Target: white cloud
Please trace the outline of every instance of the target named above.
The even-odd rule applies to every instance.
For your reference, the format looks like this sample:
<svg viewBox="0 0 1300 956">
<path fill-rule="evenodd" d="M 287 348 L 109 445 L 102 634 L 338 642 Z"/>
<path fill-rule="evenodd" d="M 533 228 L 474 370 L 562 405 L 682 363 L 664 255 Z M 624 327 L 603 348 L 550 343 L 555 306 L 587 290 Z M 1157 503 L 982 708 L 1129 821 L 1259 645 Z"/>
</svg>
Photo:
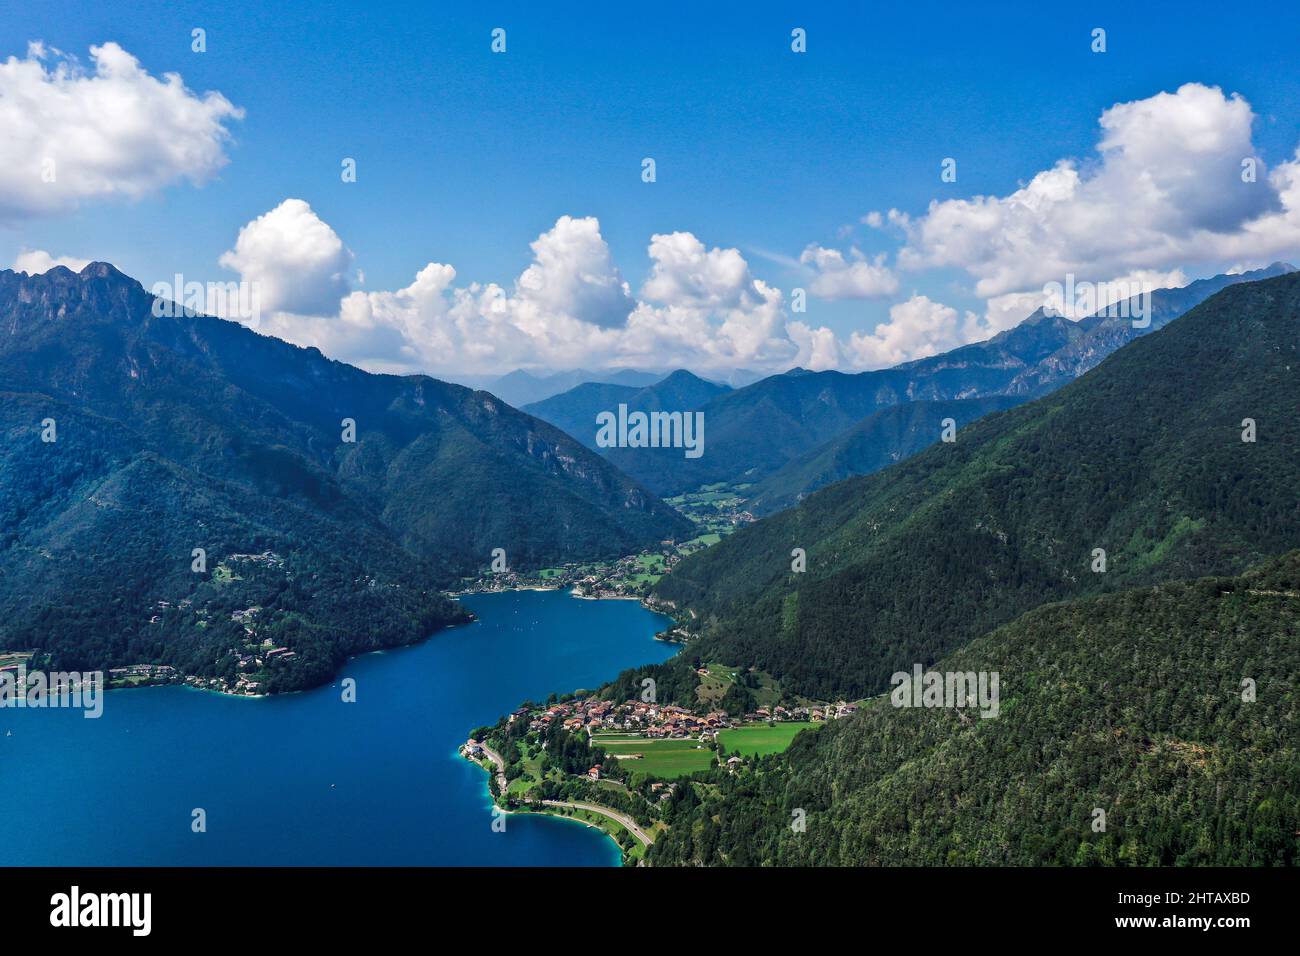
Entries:
<svg viewBox="0 0 1300 956">
<path fill-rule="evenodd" d="M 653 235 L 648 251 L 654 265 L 641 291 L 641 302 L 630 318 L 621 349 L 627 364 L 686 365 L 721 369 L 741 366 L 780 367 L 791 362 L 799 350 L 786 332 L 783 295 L 781 291 L 754 277 L 738 249 L 708 248 L 690 232 Z"/>
<path fill-rule="evenodd" d="M 869 260 L 856 248 L 851 248 L 848 260 L 839 250 L 825 248 L 815 243 L 806 247 L 799 261 L 813 270 L 814 276 L 810 288 L 813 295 L 829 300 L 873 298 L 892 295 L 898 291 L 898 279 L 884 264 L 884 254 L 879 255 L 873 260 Z"/>
<path fill-rule="evenodd" d="M 291 200 L 247 226 L 222 262 L 263 283 L 263 303 L 277 312 L 267 330 L 372 369 L 458 374 L 505 371 L 513 367 L 690 367 L 706 373 L 742 368 L 778 370 L 790 367 L 869 369 L 910 361 L 984 339 L 1014 326 L 1045 303 L 1078 319 L 1079 307 L 1046 296 L 1046 283 L 1093 282 L 1095 309 L 1131 294 L 1134 288 L 1181 287 L 1189 263 L 1253 267 L 1300 250 L 1300 157 L 1261 171 L 1257 183 L 1241 182 L 1241 159 L 1254 157 L 1249 103 L 1214 88 L 1189 83 L 1174 92 L 1112 107 L 1101 114 L 1098 156 L 1087 164 L 1063 159 L 1011 194 L 935 202 L 918 218 L 897 209 L 866 214 L 863 224 L 901 237 L 899 269 L 963 269 L 986 304 L 981 312 L 954 308 L 918 293 L 891 306 L 887 322 L 843 336 L 789 317 L 782 291 L 754 275 L 738 249 L 710 247 L 688 231 L 651 236 L 648 275 L 635 296 L 615 265 L 594 218 L 563 217 L 531 244 L 532 260 L 511 286 L 461 282 L 451 265 L 431 263 L 403 290 L 348 293 L 346 275 L 352 259 L 339 237 L 302 202 Z M 897 294 L 899 278 L 881 255 L 871 259 L 851 246 L 846 253 L 813 243 L 795 261 L 756 249 L 756 253 L 796 272 L 812 273 L 811 293 L 825 299 L 856 299 Z"/>
<path fill-rule="evenodd" d="M 747 262 L 737 249 L 708 249 L 690 232 L 652 235 L 649 254 L 654 263 L 650 276 L 642 287 L 641 294 L 643 299 L 675 306 L 702 308 L 734 308 L 753 300 L 754 289 Z"/>
<path fill-rule="evenodd" d="M 973 312 L 959 314 L 956 309 L 931 300 L 923 295 L 915 295 L 907 301 L 893 305 L 890 309 L 890 320 L 877 326 L 872 333 L 853 332 L 845 348 L 852 366 L 861 369 L 881 368 L 940 353 L 981 338 L 980 322 Z"/>
<path fill-rule="evenodd" d="M 753 277 L 737 249 L 708 248 L 690 233 L 655 235 L 648 248 L 652 268 L 637 300 L 615 266 L 596 219 L 563 217 L 531 244 L 533 258 L 509 290 L 494 283 L 456 285 L 457 272 L 450 264 L 428 263 L 409 286 L 393 291 L 347 291 L 346 272 L 352 257 L 337 235 L 302 200 L 288 200 L 242 228 L 234 248 L 220 262 L 258 286 L 262 308 L 261 330 L 377 371 L 459 374 L 499 371 L 522 365 L 554 368 L 685 365 L 703 370 L 743 367 L 786 368 L 800 353 L 800 346 L 787 330 L 782 292 Z"/>
<path fill-rule="evenodd" d="M 918 295 L 890 307 L 888 321 L 844 339 L 828 328 L 811 326 L 788 316 L 782 291 L 755 277 L 739 250 L 709 247 L 688 231 L 653 235 L 648 246 L 649 271 L 636 297 L 613 263 L 596 218 L 562 217 L 530 245 L 533 258 L 510 288 L 493 283 L 461 282 L 453 265 L 429 262 L 408 286 L 395 290 L 347 291 L 346 272 L 353 258 L 335 232 L 302 200 L 291 199 L 245 226 L 222 262 L 258 286 L 262 307 L 261 330 L 375 371 L 456 376 L 499 372 L 522 366 L 547 368 L 682 367 L 721 374 L 740 367 L 776 371 L 797 365 L 813 369 L 875 369 L 931 355 L 991 336 L 1016 324 L 1043 303 L 1043 292 L 1008 294 L 990 299 L 983 317 Z M 1181 284 L 1181 273 L 1130 275 L 1167 286 Z M 806 256 L 834 263 L 838 253 L 812 246 Z"/>
<path fill-rule="evenodd" d="M 198 95 L 186 88 L 179 74 L 150 75 L 131 54 L 112 41 L 89 49 L 94 69 L 88 71 L 73 57 L 38 43 L 29 44 L 26 58 L 11 57 L 0 63 L 0 198 L 0 220 L 18 220 L 70 210 L 83 201 L 116 196 L 139 198 L 182 179 L 199 184 L 211 178 L 226 162 L 227 122 L 241 118 L 244 113 L 216 91 Z"/>
<path fill-rule="evenodd" d="M 599 222 L 593 217 L 577 219 L 563 215 L 553 228 L 531 243 L 535 260 L 518 279 L 517 296 L 521 305 L 526 303 L 531 313 L 529 321 L 545 322 L 549 316 L 564 315 L 601 327 L 611 327 L 623 324 L 634 305 L 628 286 L 613 263 L 609 249 L 599 231 Z"/>
<path fill-rule="evenodd" d="M 844 364 L 841 344 L 831 329 L 825 327 L 813 328 L 799 321 L 791 321 L 786 327 L 791 338 L 798 346 L 798 353 L 792 364 L 796 366 L 816 371 L 842 368 Z"/>
<path fill-rule="evenodd" d="M 1244 98 L 1191 82 L 1172 92 L 1113 106 L 1101 114 L 1097 160 L 1084 164 L 1064 158 L 1012 194 L 932 202 L 924 216 L 914 219 L 890 211 L 890 221 L 905 229 L 908 239 L 898 258 L 902 268 L 960 267 L 976 280 L 975 292 L 986 299 L 1037 288 L 1073 273 L 1079 279 L 1103 283 L 1139 270 L 1167 270 L 1191 262 L 1244 260 L 1263 263 L 1300 246 L 1300 158 L 1266 171 L 1250 139 L 1254 114 Z M 1242 161 L 1250 159 L 1257 163 L 1257 182 L 1242 182 Z"/>
<path fill-rule="evenodd" d="M 352 255 L 332 228 L 320 219 L 305 200 L 291 198 L 241 228 L 234 247 L 220 256 L 220 264 L 241 274 L 242 280 L 257 284 L 262 308 L 269 311 L 311 315 L 337 313 L 340 300 L 350 289 L 347 273 L 352 264 Z"/>
<path fill-rule="evenodd" d="M 65 256 L 55 257 L 44 250 L 28 250 L 24 249 L 16 258 L 12 267 L 15 272 L 26 272 L 32 275 L 42 274 L 57 266 L 63 266 L 75 272 L 79 272 L 87 266 L 91 260 Z"/>
</svg>

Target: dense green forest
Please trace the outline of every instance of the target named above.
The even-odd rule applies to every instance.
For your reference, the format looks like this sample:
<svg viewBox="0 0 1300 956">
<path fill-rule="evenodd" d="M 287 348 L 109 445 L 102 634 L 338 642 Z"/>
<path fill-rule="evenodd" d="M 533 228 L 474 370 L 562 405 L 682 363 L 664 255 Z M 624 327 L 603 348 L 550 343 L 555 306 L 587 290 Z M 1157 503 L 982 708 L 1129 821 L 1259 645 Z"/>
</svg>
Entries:
<svg viewBox="0 0 1300 956">
<path fill-rule="evenodd" d="M 756 515 L 772 514 L 794 505 L 811 492 L 853 476 L 870 474 L 904 459 L 941 440 L 946 421 L 951 419 L 955 428 L 961 428 L 987 414 L 1013 407 L 1025 400 L 1023 396 L 993 396 L 949 401 L 909 401 L 892 405 L 868 416 L 839 436 L 790 462 L 746 491 L 749 508 Z"/>
<path fill-rule="evenodd" d="M 755 666 L 779 678 L 787 691 L 822 698 L 877 694 L 893 672 L 935 660 L 1042 603 L 1156 582 L 1238 572 L 1255 561 L 1300 546 L 1300 339 L 1300 274 L 1231 286 L 1162 330 L 1129 344 L 1079 380 L 1038 401 L 981 419 L 959 431 L 956 443 L 937 445 L 884 471 L 832 485 L 783 513 L 740 530 L 716 546 L 689 557 L 658 583 L 656 596 L 674 603 L 700 636 L 694 655 Z M 806 550 L 807 572 L 793 574 L 791 551 Z M 1242 441 L 1245 419 L 1255 422 L 1254 442 Z M 1105 572 L 1098 572 L 1096 548 L 1105 550 Z"/>
<path fill-rule="evenodd" d="M 720 771 L 667 806 L 670 829 L 649 852 L 655 864 L 1024 865 L 1296 865 L 1300 856 L 1300 551 L 1240 576 L 1168 584 L 1042 607 L 952 653 L 936 666 L 939 671 L 997 671 L 1000 676 L 1000 716 L 984 720 L 972 711 L 892 707 L 888 696 L 874 699 L 859 714 L 798 737 L 787 752 L 762 759 L 735 776 Z M 802 833 L 791 826 L 802 815 Z"/>
<path fill-rule="evenodd" d="M 0 404 L 0 429 L 13 438 L 0 444 L 0 511 L 8 517 L 0 536 L 0 647 L 42 650 L 55 668 L 94 670 L 136 663 L 168 664 L 187 674 L 234 680 L 239 650 L 268 641 L 296 652 L 269 665 L 263 690 L 291 689 L 326 682 L 347 654 L 418 641 L 440 626 L 469 619 L 466 612 L 439 592 L 440 569 L 399 549 L 378 520 L 338 500 L 328 516 L 292 496 L 267 494 L 233 481 L 219 481 L 143 449 L 125 424 L 33 395 L 8 394 Z M 58 441 L 44 444 L 30 423 L 50 414 L 57 421 Z M 195 571 L 194 548 L 204 550 L 201 570 Z M 259 609 L 244 622 L 231 616 L 251 608 Z"/>
</svg>

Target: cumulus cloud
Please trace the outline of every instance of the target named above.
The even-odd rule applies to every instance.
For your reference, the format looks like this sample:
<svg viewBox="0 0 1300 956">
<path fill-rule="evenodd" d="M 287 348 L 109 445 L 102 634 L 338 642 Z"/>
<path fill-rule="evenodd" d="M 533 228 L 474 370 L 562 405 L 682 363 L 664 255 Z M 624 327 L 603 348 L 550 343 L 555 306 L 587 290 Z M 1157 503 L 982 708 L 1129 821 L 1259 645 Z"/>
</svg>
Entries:
<svg viewBox="0 0 1300 956">
<path fill-rule="evenodd" d="M 350 291 L 347 276 L 353 260 L 340 238 L 300 200 L 290 200 L 246 226 L 222 263 L 261 283 L 263 307 L 276 313 L 266 330 L 373 369 L 458 374 L 503 371 L 513 367 L 689 367 L 709 373 L 741 368 L 776 370 L 791 367 L 868 369 L 914 360 L 989 337 L 1016 325 L 1042 305 L 1076 318 L 1141 290 L 1184 286 L 1192 264 L 1250 268 L 1300 250 L 1300 157 L 1266 168 L 1251 141 L 1254 113 L 1243 97 L 1195 83 L 1141 100 L 1114 105 L 1100 114 L 1097 154 L 1085 161 L 1064 158 L 1009 194 L 936 201 L 920 216 L 894 209 L 866 213 L 860 224 L 899 238 L 897 260 L 809 244 L 798 259 L 756 252 L 795 273 L 811 274 L 810 294 L 830 301 L 896 296 L 899 270 L 963 270 L 983 309 L 954 308 L 920 293 L 891 306 L 887 322 L 844 335 L 789 317 L 783 292 L 755 275 L 739 249 L 710 247 L 683 230 L 650 237 L 646 278 L 635 292 L 614 264 L 596 218 L 563 217 L 531 243 L 532 259 L 512 284 L 463 282 L 450 264 L 428 263 L 405 289 L 372 292 Z M 1046 293 L 1047 284 L 1069 282 L 1094 285 L 1088 309 Z M 1242 176 L 1244 160 L 1255 169 L 1254 181 Z"/>
<path fill-rule="evenodd" d="M 634 362 L 661 364 L 689 364 L 722 367 L 782 365 L 795 357 L 798 349 L 786 332 L 783 293 L 752 275 L 745 259 L 736 249 L 708 248 L 690 232 L 653 235 L 648 252 L 653 263 L 651 273 L 641 289 L 641 301 L 629 320 L 626 336 L 621 346 L 624 355 Z M 668 360 L 655 362 L 655 355 L 663 355 Z"/>
<path fill-rule="evenodd" d="M 885 257 L 882 253 L 870 261 L 856 248 L 851 248 L 849 258 L 837 250 L 824 248 L 814 243 L 806 247 L 799 260 L 814 271 L 814 278 L 809 289 L 817 297 L 830 300 L 871 298 L 892 295 L 898 291 L 898 279 L 884 263 Z"/>
<path fill-rule="evenodd" d="M 913 219 L 891 211 L 889 221 L 905 230 L 907 241 L 898 258 L 903 268 L 960 267 L 973 277 L 977 294 L 988 299 L 1033 289 L 1071 274 L 1092 282 L 1109 281 L 1137 270 L 1166 270 L 1191 262 L 1246 260 L 1263 263 L 1300 245 L 1300 157 L 1268 171 L 1253 146 L 1251 132 L 1254 116 L 1248 101 L 1214 87 L 1191 83 L 1143 100 L 1117 104 L 1101 113 L 1097 157 L 1087 164 L 1064 158 L 1009 195 L 932 202 L 924 216 Z M 1254 164 L 1255 182 L 1243 181 L 1243 160 Z"/>
<path fill-rule="evenodd" d="M 517 297 L 521 305 L 527 303 L 532 321 L 544 323 L 549 316 L 564 315 L 601 327 L 611 327 L 623 324 L 634 305 L 628 286 L 613 263 L 610 252 L 600 233 L 598 221 L 593 217 L 577 219 L 563 215 L 554 227 L 531 244 L 535 260 L 518 279 Z"/>
<path fill-rule="evenodd" d="M 240 229 L 234 248 L 221 255 L 220 264 L 241 274 L 241 279 L 256 284 L 263 309 L 305 315 L 337 313 L 340 299 L 350 291 L 348 273 L 353 257 L 333 229 L 319 218 L 308 203 L 300 199 L 290 198 Z"/>
<path fill-rule="evenodd" d="M 509 288 L 493 283 L 460 283 L 453 265 L 429 262 L 408 286 L 396 290 L 348 291 L 346 272 L 353 258 L 340 239 L 302 200 L 289 200 L 245 226 L 221 262 L 258 286 L 262 308 L 261 330 L 377 371 L 459 374 L 499 371 L 518 366 L 577 367 L 688 365 L 701 370 L 789 366 L 802 348 L 787 329 L 783 293 L 754 277 L 737 249 L 708 248 L 690 232 L 653 235 L 648 248 L 651 269 L 637 297 L 614 264 L 596 218 L 562 217 L 531 244 L 532 260 Z"/>
<path fill-rule="evenodd" d="M 44 250 L 28 250 L 24 249 L 16 258 L 12 267 L 15 272 L 26 272 L 32 275 L 42 274 L 57 266 L 63 266 L 75 272 L 80 272 L 91 260 L 65 256 L 55 257 Z"/>
<path fill-rule="evenodd" d="M 227 162 L 228 122 L 242 118 L 244 112 L 215 91 L 199 95 L 188 89 L 177 73 L 152 76 L 117 42 L 89 47 L 93 67 L 87 70 L 76 58 L 38 43 L 30 44 L 25 58 L 11 57 L 0 63 L 0 204 L 0 219 L 13 221 L 70 210 L 83 201 L 116 196 L 138 198 L 183 179 L 198 185 L 212 177 Z"/>
<path fill-rule="evenodd" d="M 794 321 L 787 324 L 787 332 L 798 347 L 798 352 L 792 364 L 796 366 L 816 371 L 843 368 L 845 363 L 840 341 L 831 329 L 824 327 L 813 328 L 802 322 Z"/>
<path fill-rule="evenodd" d="M 961 315 L 955 308 L 931 300 L 923 295 L 915 295 L 906 301 L 891 306 L 889 322 L 881 323 L 872 333 L 852 332 L 845 351 L 854 368 L 869 369 L 886 367 L 940 353 L 986 336 L 980 335 L 981 323 L 977 316 L 968 311 Z"/>
</svg>

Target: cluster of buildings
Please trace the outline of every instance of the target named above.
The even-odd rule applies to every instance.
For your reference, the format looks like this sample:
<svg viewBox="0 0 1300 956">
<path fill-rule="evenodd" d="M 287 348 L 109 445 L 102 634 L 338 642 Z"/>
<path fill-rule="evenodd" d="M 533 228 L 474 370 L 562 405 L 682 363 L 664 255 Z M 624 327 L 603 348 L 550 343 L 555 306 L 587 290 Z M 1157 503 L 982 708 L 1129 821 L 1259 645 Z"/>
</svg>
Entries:
<svg viewBox="0 0 1300 956">
<path fill-rule="evenodd" d="M 761 707 L 746 716 L 749 721 L 816 721 L 830 720 L 848 716 L 858 710 L 858 704 L 840 701 L 839 702 L 823 705 L 798 706 L 788 709 L 779 705 L 773 708 Z"/>
<path fill-rule="evenodd" d="M 618 703 L 591 697 L 562 702 L 540 709 L 521 708 L 510 715 L 509 722 L 527 719 L 529 730 L 542 731 L 557 723 L 568 731 L 617 731 L 639 733 L 648 738 L 686 738 L 701 735 L 706 738 L 720 730 L 753 722 L 820 721 L 845 717 L 857 710 L 857 704 L 842 701 L 823 706 L 761 707 L 741 717 L 731 717 L 726 711 L 714 710 L 701 714 L 684 707 L 631 700 Z"/>
<path fill-rule="evenodd" d="M 631 700 L 621 703 L 592 698 L 563 702 L 535 711 L 524 708 L 511 715 L 510 721 L 528 719 L 529 730 L 544 730 L 557 723 L 569 731 L 617 730 L 627 732 L 639 732 L 650 738 L 684 738 L 733 726 L 735 722 L 723 711 L 713 711 L 701 716 L 683 707 Z"/>
<path fill-rule="evenodd" d="M 239 675 L 233 685 L 223 678 L 207 678 L 191 675 L 184 678 L 183 684 L 196 688 L 217 691 L 222 693 L 246 696 L 260 696 L 264 693 L 261 681 L 253 679 L 245 675 Z"/>
<path fill-rule="evenodd" d="M 151 682 L 168 681 L 176 676 L 175 668 L 169 665 L 147 664 L 136 664 L 123 667 L 109 669 L 109 681 Z"/>
<path fill-rule="evenodd" d="M 267 638 L 250 650 L 246 647 L 242 650 L 232 648 L 232 652 L 238 656 L 237 667 L 240 672 L 252 672 L 238 674 L 233 686 L 226 686 L 228 682 L 222 681 L 220 689 L 227 693 L 256 696 L 262 693 L 262 681 L 252 676 L 276 661 L 283 662 L 296 657 L 296 652 L 284 646 L 275 646 L 273 639 Z"/>
<path fill-rule="evenodd" d="M 590 697 L 561 702 L 539 709 L 521 708 L 508 717 L 509 723 L 527 719 L 529 731 L 544 731 L 557 724 L 570 732 L 618 731 L 638 734 L 651 739 L 681 739 L 697 737 L 706 741 L 720 730 L 755 722 L 820 721 L 846 717 L 859 709 L 857 704 L 842 701 L 826 705 L 761 707 L 740 717 L 731 717 L 726 711 L 714 710 L 701 714 L 684 707 L 631 700 L 620 703 Z"/>
</svg>

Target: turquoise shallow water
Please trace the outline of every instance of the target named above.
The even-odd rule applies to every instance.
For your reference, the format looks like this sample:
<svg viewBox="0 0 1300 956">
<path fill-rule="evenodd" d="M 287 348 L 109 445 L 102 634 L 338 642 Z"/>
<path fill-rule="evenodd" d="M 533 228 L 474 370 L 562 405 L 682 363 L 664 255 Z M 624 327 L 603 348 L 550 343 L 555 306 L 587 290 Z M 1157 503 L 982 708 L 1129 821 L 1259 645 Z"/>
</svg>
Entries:
<svg viewBox="0 0 1300 956">
<path fill-rule="evenodd" d="M 357 702 L 342 703 L 339 685 L 272 699 L 235 699 L 178 686 L 109 692 L 101 719 L 85 720 L 80 711 L 0 709 L 0 865 L 617 865 L 620 854 L 611 840 L 577 822 L 511 815 L 504 833 L 493 832 L 485 775 L 454 752 L 472 728 L 493 721 L 523 700 L 600 684 L 626 667 L 666 660 L 675 649 L 652 638 L 668 621 L 631 601 L 584 601 L 560 592 L 513 592 L 464 598 L 480 619 L 414 647 L 352 659 L 339 675 L 357 680 Z M 194 807 L 207 811 L 207 833 L 190 830 Z"/>
</svg>

